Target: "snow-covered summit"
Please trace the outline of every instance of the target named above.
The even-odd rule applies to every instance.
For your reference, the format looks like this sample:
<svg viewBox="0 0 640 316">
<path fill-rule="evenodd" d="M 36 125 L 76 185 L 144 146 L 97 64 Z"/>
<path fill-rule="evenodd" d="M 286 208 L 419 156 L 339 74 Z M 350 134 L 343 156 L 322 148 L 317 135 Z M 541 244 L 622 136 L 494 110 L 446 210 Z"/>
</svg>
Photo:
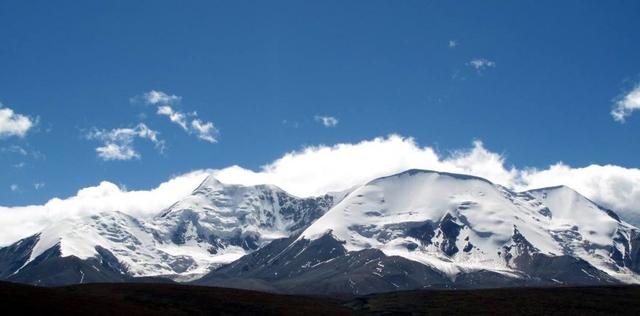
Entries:
<svg viewBox="0 0 640 316">
<path fill-rule="evenodd" d="M 637 229 L 619 220 L 612 212 L 599 206 L 567 187 L 558 187 L 522 192 L 515 192 L 479 177 L 423 170 L 409 170 L 398 174 L 374 180 L 358 188 L 302 233 L 299 239 L 316 239 L 328 233 L 344 243 L 346 250 L 353 251 L 372 248 L 381 250 L 388 255 L 397 255 L 428 265 L 446 273 L 452 278 L 464 271 L 488 270 L 506 274 L 519 273 L 512 257 L 521 255 L 516 244 L 527 242 L 533 252 L 551 257 L 568 256 L 579 258 L 621 280 L 628 281 L 639 280 L 622 258 L 629 258 L 632 254 L 629 241 L 639 233 Z"/>
</svg>

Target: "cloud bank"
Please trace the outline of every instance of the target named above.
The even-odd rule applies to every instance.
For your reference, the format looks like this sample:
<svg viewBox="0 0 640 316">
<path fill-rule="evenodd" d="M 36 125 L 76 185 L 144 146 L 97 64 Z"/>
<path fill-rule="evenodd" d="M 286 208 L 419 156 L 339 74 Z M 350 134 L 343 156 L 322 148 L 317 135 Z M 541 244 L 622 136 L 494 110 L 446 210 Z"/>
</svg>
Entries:
<svg viewBox="0 0 640 316">
<path fill-rule="evenodd" d="M 175 177 L 154 189 L 141 191 L 127 191 L 110 182 L 103 182 L 96 186 L 79 190 L 75 196 L 64 199 L 54 198 L 45 204 L 20 207 L 0 207 L 0 227 L 7 228 L 0 231 L 0 245 L 7 244 L 40 230 L 46 225 L 63 217 L 112 211 L 120 211 L 137 216 L 146 217 L 153 216 L 180 198 L 190 193 L 208 174 L 212 174 L 222 182 L 248 185 L 267 183 L 274 184 L 293 194 L 300 196 L 317 195 L 333 191 L 343 191 L 376 178 L 414 168 L 470 174 L 486 178 L 495 183 L 519 190 L 564 184 L 569 186 L 603 206 L 614 209 L 625 219 L 640 226 L 640 169 L 628 168 L 610 165 L 593 165 L 577 168 L 561 163 L 554 164 L 544 169 L 520 168 L 508 166 L 504 156 L 486 149 L 481 141 L 475 141 L 470 148 L 447 153 L 439 153 L 431 147 L 418 145 L 414 139 L 395 135 L 350 144 L 346 143 L 329 146 L 314 146 L 291 152 L 257 170 L 251 170 L 237 166 L 214 170 L 199 170 Z"/>
<path fill-rule="evenodd" d="M 42 205 L 34 205 L 14 207 L 0 207 L 0 246 L 6 245 L 36 233 L 52 223 L 69 217 L 119 211 L 138 217 L 145 218 L 153 215 L 191 193 L 193 189 L 209 175 L 208 170 L 201 170 L 179 175 L 150 190 L 129 191 L 105 180 L 96 186 L 80 189 L 74 196 L 62 199 L 54 198 Z"/>
</svg>

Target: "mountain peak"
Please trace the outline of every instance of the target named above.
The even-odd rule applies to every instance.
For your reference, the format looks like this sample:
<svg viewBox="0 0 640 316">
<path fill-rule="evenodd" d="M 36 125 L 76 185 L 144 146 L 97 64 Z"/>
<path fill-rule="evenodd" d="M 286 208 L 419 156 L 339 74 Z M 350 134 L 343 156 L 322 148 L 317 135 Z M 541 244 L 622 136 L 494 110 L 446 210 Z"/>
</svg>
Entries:
<svg viewBox="0 0 640 316">
<path fill-rule="evenodd" d="M 525 191 L 529 193 L 538 192 L 548 192 L 552 191 L 559 192 L 563 191 L 569 193 L 576 194 L 582 196 L 581 194 L 574 189 L 566 185 L 562 184 L 560 185 L 559 185 L 544 187 L 529 190 Z"/>
<path fill-rule="evenodd" d="M 423 174 L 434 174 L 434 175 L 447 177 L 459 180 L 476 180 L 485 182 L 489 184 L 494 184 L 492 182 L 484 178 L 476 176 L 464 174 L 455 173 L 440 171 L 424 169 L 417 169 L 413 168 L 415 169 L 410 169 L 394 174 L 387 176 L 380 177 L 371 181 L 366 184 L 375 184 L 375 183 L 391 179 L 396 178 L 407 176 L 413 176 Z"/>
<path fill-rule="evenodd" d="M 194 191 L 195 192 L 202 190 L 204 188 L 217 188 L 223 186 L 223 183 L 218 180 L 213 173 L 210 173 L 198 186 Z"/>
</svg>

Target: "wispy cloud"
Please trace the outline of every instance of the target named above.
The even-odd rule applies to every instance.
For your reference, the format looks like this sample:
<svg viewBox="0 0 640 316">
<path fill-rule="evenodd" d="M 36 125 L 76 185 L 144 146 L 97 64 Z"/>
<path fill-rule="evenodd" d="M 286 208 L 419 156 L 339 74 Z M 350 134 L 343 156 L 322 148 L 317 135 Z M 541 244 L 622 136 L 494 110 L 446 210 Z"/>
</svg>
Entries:
<svg viewBox="0 0 640 316">
<path fill-rule="evenodd" d="M 640 82 L 633 89 L 623 96 L 616 101 L 612 110 L 611 114 L 614 120 L 621 123 L 625 122 L 627 117 L 631 115 L 633 111 L 640 110 Z"/>
<path fill-rule="evenodd" d="M 467 64 L 470 66 L 474 68 L 479 71 L 483 70 L 487 68 L 492 68 L 496 66 L 496 62 L 483 58 L 474 58 Z"/>
<path fill-rule="evenodd" d="M 24 156 L 28 155 L 28 151 L 24 148 L 20 146 L 16 145 L 13 145 L 9 146 L 0 148 L 0 152 L 14 153 L 19 154 Z"/>
<path fill-rule="evenodd" d="M 158 105 L 156 114 L 168 117 L 171 122 L 181 127 L 186 132 L 189 134 L 194 135 L 200 139 L 212 143 L 217 142 L 219 131 L 212 122 L 200 119 L 197 112 L 183 112 L 175 109 L 172 105 L 179 104 L 181 100 L 181 97 L 174 95 L 170 95 L 160 91 L 153 90 L 144 94 L 147 103 L 150 104 Z"/>
<path fill-rule="evenodd" d="M 217 142 L 216 136 L 217 138 L 218 131 L 215 127 L 212 122 L 205 122 L 198 119 L 191 120 L 191 128 L 194 132 L 198 138 L 207 141 L 211 143 Z"/>
<path fill-rule="evenodd" d="M 34 184 L 34 188 L 35 190 L 39 190 L 43 188 L 44 188 L 45 184 L 44 182 L 37 182 L 35 183 Z"/>
<path fill-rule="evenodd" d="M 20 190 L 20 189 L 19 185 L 15 184 L 11 184 L 9 187 L 9 189 L 13 192 L 19 192 Z"/>
<path fill-rule="evenodd" d="M 458 46 L 458 41 L 454 40 L 449 40 L 448 43 L 448 47 L 450 48 L 454 48 Z"/>
<path fill-rule="evenodd" d="M 27 143 L 26 146 L 12 145 L 7 146 L 3 147 L 0 147 L 0 153 L 7 153 L 19 155 L 23 156 L 27 156 L 31 157 L 35 159 L 41 160 L 46 158 L 46 156 L 42 153 L 32 148 Z"/>
<path fill-rule="evenodd" d="M 161 91 L 152 90 L 142 95 L 143 99 L 145 103 L 153 105 L 162 104 L 175 104 L 180 102 L 182 98 L 179 96 L 174 95 L 170 95 Z"/>
<path fill-rule="evenodd" d="M 332 116 L 324 116 L 316 115 L 315 117 L 315 121 L 319 122 L 325 126 L 326 127 L 335 127 L 339 122 L 340 121 L 336 118 Z"/>
<path fill-rule="evenodd" d="M 109 130 L 92 129 L 86 136 L 87 139 L 103 141 L 103 145 L 96 148 L 96 152 L 100 158 L 107 161 L 112 160 L 125 160 L 138 159 L 142 156 L 134 149 L 134 139 L 139 138 L 149 140 L 161 151 L 164 149 L 164 142 L 158 138 L 159 133 L 149 128 L 143 123 L 139 123 L 138 125 L 132 128 L 120 128 Z"/>
<path fill-rule="evenodd" d="M 14 136 L 20 137 L 24 137 L 30 129 L 31 129 L 38 123 L 38 118 L 33 118 L 29 116 L 17 113 L 12 109 L 7 107 L 3 107 L 2 103 L 0 103 L 0 138 Z"/>
<path fill-rule="evenodd" d="M 180 126 L 186 133 L 195 135 L 200 139 L 212 143 L 217 142 L 218 131 L 212 122 L 207 122 L 197 118 L 197 112 L 186 113 L 178 111 L 167 105 L 159 106 L 156 114 L 166 116 L 170 119 L 170 121 Z"/>
<path fill-rule="evenodd" d="M 167 116 L 170 120 L 172 122 L 180 126 L 183 130 L 188 131 L 189 127 L 188 128 L 187 115 L 178 111 L 174 111 L 172 107 L 167 105 L 163 105 L 158 107 L 157 112 L 158 115 L 162 115 Z"/>
</svg>

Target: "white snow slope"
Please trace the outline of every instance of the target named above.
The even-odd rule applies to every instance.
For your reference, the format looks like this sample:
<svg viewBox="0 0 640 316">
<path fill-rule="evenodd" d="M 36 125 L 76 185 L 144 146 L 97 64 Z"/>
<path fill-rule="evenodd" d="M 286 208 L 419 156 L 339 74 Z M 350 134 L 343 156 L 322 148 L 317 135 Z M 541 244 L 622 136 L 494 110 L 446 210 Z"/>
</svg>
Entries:
<svg viewBox="0 0 640 316">
<path fill-rule="evenodd" d="M 410 170 L 403 173 L 374 180 L 356 189 L 302 233 L 299 239 L 316 239 L 330 232 L 336 239 L 344 241 L 347 250 L 354 251 L 370 248 L 378 248 L 388 255 L 396 255 L 428 265 L 446 273 L 452 278 L 460 272 L 484 269 L 511 275 L 516 274 L 504 258 L 505 247 L 511 244 L 515 229 L 543 254 L 554 256 L 566 254 L 585 260 L 597 268 L 624 282 L 639 282 L 640 278 L 627 268 L 618 266 L 610 254 L 613 246 L 624 254 L 629 252 L 616 237 L 625 236 L 627 241 L 632 231 L 638 229 L 617 219 L 613 213 L 603 209 L 568 187 L 556 187 L 517 193 L 483 179 L 476 177 L 420 170 Z M 458 250 L 453 254 L 444 252 L 445 234 L 440 228 L 427 244 L 404 233 L 398 228 L 430 221 L 436 225 L 447 216 L 452 216 L 456 225 L 461 228 L 455 245 Z"/>
<path fill-rule="evenodd" d="M 83 259 L 97 256 L 96 246 L 107 249 L 126 267 L 130 276 L 170 276 L 180 281 L 191 280 L 209 272 L 213 268 L 235 260 L 276 238 L 287 237 L 292 233 L 306 227 L 332 206 L 333 197 L 328 195 L 322 197 L 302 199 L 289 195 L 277 187 L 266 185 L 254 186 L 224 185 L 210 176 L 190 195 L 179 201 L 147 223 L 120 212 L 69 218 L 54 224 L 42 231 L 25 266 L 47 250 L 55 246 L 60 245 L 61 257 L 73 256 Z"/>
</svg>

